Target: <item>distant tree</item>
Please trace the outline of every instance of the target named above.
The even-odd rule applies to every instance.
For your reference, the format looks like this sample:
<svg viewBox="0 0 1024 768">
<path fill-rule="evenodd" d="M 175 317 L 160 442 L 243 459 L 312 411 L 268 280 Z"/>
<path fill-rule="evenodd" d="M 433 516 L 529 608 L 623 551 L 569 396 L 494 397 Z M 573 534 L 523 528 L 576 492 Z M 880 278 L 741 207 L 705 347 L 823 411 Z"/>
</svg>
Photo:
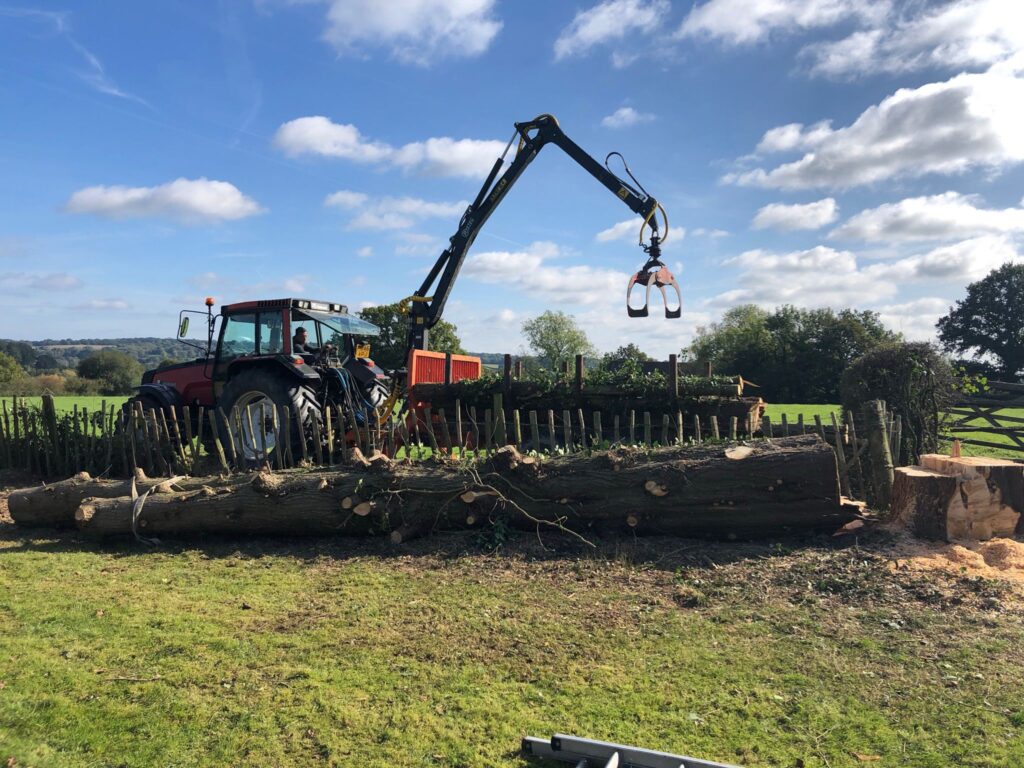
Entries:
<svg viewBox="0 0 1024 768">
<path fill-rule="evenodd" d="M 967 286 L 967 296 L 958 302 L 937 324 L 939 338 L 946 351 L 971 355 L 978 361 L 990 356 L 998 360 L 998 375 L 1014 380 L 1024 374 L 1024 264 L 1006 263 L 982 279 Z"/>
<path fill-rule="evenodd" d="M 39 371 L 50 371 L 58 369 L 61 367 L 60 363 L 55 356 L 47 352 L 42 352 L 36 358 L 34 364 L 35 369 Z"/>
<path fill-rule="evenodd" d="M 100 393 L 110 395 L 128 394 L 139 385 L 142 367 L 134 358 L 122 352 L 111 349 L 104 349 L 93 353 L 79 362 L 77 369 L 79 377 L 99 382 Z"/>
<path fill-rule="evenodd" d="M 606 353 L 602 356 L 600 363 L 601 367 L 612 371 L 617 369 L 622 366 L 625 362 L 632 360 L 639 362 L 646 362 L 651 360 L 652 358 L 644 352 L 634 343 L 630 343 L 621 346 L 612 352 Z"/>
<path fill-rule="evenodd" d="M 808 310 L 785 305 L 770 313 L 754 305 L 741 305 L 727 311 L 720 322 L 698 328 L 696 337 L 684 354 L 689 359 L 712 362 L 716 370 L 725 373 L 738 374 L 759 385 L 764 396 L 777 402 L 837 402 L 841 375 L 851 362 L 875 347 L 897 341 L 900 337 L 884 327 L 876 313 L 868 311 L 820 309 Z"/>
<path fill-rule="evenodd" d="M 562 312 L 549 310 L 523 324 L 523 333 L 532 350 L 541 358 L 547 367 L 554 369 L 563 361 L 571 360 L 576 354 L 589 355 L 596 354 L 585 333 L 577 324 L 573 317 Z"/>
<path fill-rule="evenodd" d="M 409 317 L 399 311 L 399 303 L 395 303 L 366 308 L 357 313 L 359 317 L 381 328 L 380 336 L 371 339 L 371 355 L 376 363 L 386 369 L 395 369 L 405 366 L 407 362 L 405 356 L 409 324 Z M 455 325 L 441 319 L 428 333 L 428 345 L 431 350 L 455 354 L 465 354 Z"/>
<path fill-rule="evenodd" d="M 33 367 L 36 356 L 36 352 L 32 345 L 25 342 L 6 340 L 0 340 L 0 352 L 4 353 L 14 358 L 21 367 L 25 369 Z"/>
<path fill-rule="evenodd" d="M 13 356 L 0 351 L 0 387 L 5 393 L 9 391 L 11 386 L 19 382 L 24 378 L 25 374 L 24 370 L 18 362 Z"/>
</svg>

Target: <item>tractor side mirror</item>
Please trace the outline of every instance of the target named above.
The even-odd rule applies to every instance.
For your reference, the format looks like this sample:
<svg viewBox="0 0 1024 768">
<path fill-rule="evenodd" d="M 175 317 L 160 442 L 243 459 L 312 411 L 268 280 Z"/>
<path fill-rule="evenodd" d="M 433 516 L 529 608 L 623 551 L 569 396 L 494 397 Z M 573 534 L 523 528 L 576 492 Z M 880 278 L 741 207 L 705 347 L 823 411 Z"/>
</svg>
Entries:
<svg viewBox="0 0 1024 768">
<path fill-rule="evenodd" d="M 181 319 L 178 331 L 178 338 L 184 338 L 188 332 L 189 324 L 189 318 L 186 316 Z"/>
</svg>

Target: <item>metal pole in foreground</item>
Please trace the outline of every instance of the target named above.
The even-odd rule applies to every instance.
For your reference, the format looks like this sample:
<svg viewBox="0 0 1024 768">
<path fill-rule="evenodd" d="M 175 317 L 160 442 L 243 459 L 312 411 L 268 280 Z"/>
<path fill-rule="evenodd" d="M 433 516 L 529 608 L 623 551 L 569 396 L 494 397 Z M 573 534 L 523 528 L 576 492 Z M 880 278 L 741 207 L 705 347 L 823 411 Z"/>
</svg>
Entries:
<svg viewBox="0 0 1024 768">
<path fill-rule="evenodd" d="M 523 739 L 522 750 L 525 755 L 574 764 L 578 768 L 741 768 L 736 766 L 618 744 L 593 740 L 556 733 L 550 740 L 527 737 Z"/>
</svg>

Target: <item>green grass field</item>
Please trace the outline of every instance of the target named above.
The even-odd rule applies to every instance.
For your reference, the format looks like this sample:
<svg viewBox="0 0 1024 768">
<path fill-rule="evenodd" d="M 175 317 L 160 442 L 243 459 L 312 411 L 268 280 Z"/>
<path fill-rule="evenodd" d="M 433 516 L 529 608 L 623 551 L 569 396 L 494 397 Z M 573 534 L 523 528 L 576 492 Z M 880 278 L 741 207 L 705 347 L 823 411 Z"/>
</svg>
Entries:
<svg viewBox="0 0 1024 768">
<path fill-rule="evenodd" d="M 98 411 L 105 401 L 108 409 L 112 405 L 119 407 L 127 400 L 129 396 L 95 396 L 73 395 L 58 395 L 53 398 L 57 412 L 72 412 L 77 404 L 79 409 L 86 408 L 91 412 Z M 42 398 L 37 397 L 19 397 L 17 401 L 31 405 L 39 406 Z M 11 409 L 13 397 L 8 396 L 0 397 L 0 403 L 6 404 L 8 409 Z"/>
<path fill-rule="evenodd" d="M 545 551 L 533 536 L 512 535 L 498 554 L 489 551 L 495 539 L 438 536 L 398 552 L 381 542 L 225 542 L 151 550 L 126 542 L 100 549 L 84 545 L 72 535 L 37 539 L 0 527 L 0 764 L 22 766 L 462 766 L 527 767 L 517 753 L 520 737 L 563 731 L 750 766 L 915 766 L 919 767 L 1024 765 L 1024 658 L 1020 653 L 1024 612 L 995 582 L 893 571 L 870 547 L 711 545 L 681 539 L 611 544 L 597 554 L 548 538 Z"/>
</svg>

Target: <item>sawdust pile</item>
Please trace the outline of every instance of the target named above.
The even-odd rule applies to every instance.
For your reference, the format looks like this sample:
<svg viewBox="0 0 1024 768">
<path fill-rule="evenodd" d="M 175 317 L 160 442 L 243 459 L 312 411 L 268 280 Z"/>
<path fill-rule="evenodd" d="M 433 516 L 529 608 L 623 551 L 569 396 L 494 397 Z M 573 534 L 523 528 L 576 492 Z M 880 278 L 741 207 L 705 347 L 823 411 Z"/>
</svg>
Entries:
<svg viewBox="0 0 1024 768">
<path fill-rule="evenodd" d="M 904 534 L 898 538 L 891 553 L 894 567 L 906 567 L 912 570 L 933 570 L 938 569 L 957 574 L 1003 580 L 1016 584 L 1024 591 L 1024 541 L 1006 538 L 996 538 L 982 542 L 945 543 L 920 541 Z"/>
</svg>

